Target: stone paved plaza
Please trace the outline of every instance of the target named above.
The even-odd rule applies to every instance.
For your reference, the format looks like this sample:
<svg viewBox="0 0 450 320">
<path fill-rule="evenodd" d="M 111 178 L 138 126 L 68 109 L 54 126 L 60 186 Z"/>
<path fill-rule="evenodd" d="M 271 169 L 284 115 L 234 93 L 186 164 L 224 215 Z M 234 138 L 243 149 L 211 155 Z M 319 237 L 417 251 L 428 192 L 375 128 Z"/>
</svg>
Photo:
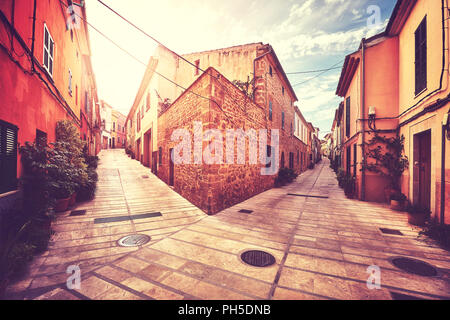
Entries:
<svg viewBox="0 0 450 320">
<path fill-rule="evenodd" d="M 175 192 L 136 161 L 128 158 L 122 150 L 108 150 L 100 153 L 98 190 L 93 201 L 79 205 L 76 210 L 88 210 L 85 216 L 69 216 L 70 211 L 60 215 L 53 225 L 55 230 L 48 251 L 34 260 L 27 277 L 8 288 L 9 299 L 238 299 L 393 299 L 395 293 L 426 299 L 450 299 L 450 253 L 418 238 L 418 230 L 408 225 L 406 214 L 390 210 L 389 206 L 346 199 L 336 180 L 327 160 L 299 177 L 293 184 L 282 188 L 274 188 L 213 216 L 208 216 Z M 425 277 L 409 274 L 394 267 L 389 259 L 398 256 L 413 257 L 430 263 L 439 269 L 438 277 Z M 264 268 L 253 267 L 243 263 L 239 257 L 247 249 L 259 249 L 271 253 L 276 259 L 276 265 Z M 121 247 L 116 243 L 121 237 L 135 233 L 151 235 L 151 242 L 139 247 Z M 366 282 L 369 276 L 366 269 L 373 264 L 381 268 L 381 290 L 368 290 Z M 67 266 L 78 265 L 81 271 L 81 289 L 67 290 Z M 94 223 L 94 219 L 143 214 L 161 212 L 162 216 L 116 222 Z M 378 228 L 400 229 L 404 236 L 383 234 Z M 251 214 L 238 212 L 242 209 L 253 210 Z M 308 195 L 313 197 L 292 196 L 288 193 Z"/>
</svg>

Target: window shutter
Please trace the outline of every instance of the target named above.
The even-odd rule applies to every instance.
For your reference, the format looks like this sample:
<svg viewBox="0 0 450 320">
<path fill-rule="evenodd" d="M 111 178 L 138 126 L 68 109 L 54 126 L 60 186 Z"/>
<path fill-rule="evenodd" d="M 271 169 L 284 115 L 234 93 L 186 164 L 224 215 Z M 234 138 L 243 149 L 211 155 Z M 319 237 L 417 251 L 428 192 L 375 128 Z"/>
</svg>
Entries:
<svg viewBox="0 0 450 320">
<path fill-rule="evenodd" d="M 16 189 L 17 185 L 17 177 L 16 179 L 17 171 L 17 134 L 18 128 L 8 123 L 0 121 L 0 177 L 1 175 L 0 184 L 0 193 L 8 192 Z"/>
<path fill-rule="evenodd" d="M 350 110 L 351 112 L 350 103 L 350 98 L 349 96 L 346 100 L 346 112 L 345 110 L 346 116 L 346 136 L 349 137 L 350 135 Z"/>
<path fill-rule="evenodd" d="M 415 94 L 418 94 L 426 88 L 427 84 L 427 21 L 425 17 L 415 32 Z"/>
<path fill-rule="evenodd" d="M 269 101 L 269 120 L 272 121 L 272 101 Z"/>
</svg>

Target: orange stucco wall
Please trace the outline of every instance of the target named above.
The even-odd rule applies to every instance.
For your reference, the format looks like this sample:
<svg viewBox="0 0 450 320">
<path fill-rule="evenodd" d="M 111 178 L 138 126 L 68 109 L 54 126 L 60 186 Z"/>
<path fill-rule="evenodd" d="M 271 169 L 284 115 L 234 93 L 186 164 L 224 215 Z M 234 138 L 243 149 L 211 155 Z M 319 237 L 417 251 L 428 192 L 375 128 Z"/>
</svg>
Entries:
<svg viewBox="0 0 450 320">
<path fill-rule="evenodd" d="M 0 9 L 10 23 L 14 20 L 14 27 L 27 48 L 23 47 L 15 36 L 12 50 L 9 29 L 0 21 L 0 71 L 0 119 L 19 127 L 18 136 L 19 147 L 27 141 L 31 142 L 35 140 L 37 129 L 47 133 L 49 143 L 55 140 L 55 126 L 57 121 L 66 118 L 75 120 L 80 127 L 80 109 L 82 105 L 82 60 L 83 54 L 89 54 L 85 29 L 83 24 L 73 31 L 73 38 L 66 26 L 67 15 L 65 9 L 58 0 L 37 1 L 36 11 L 34 53 L 36 61 L 35 69 L 40 73 L 54 93 L 58 92 L 67 103 L 68 109 L 64 108 L 51 93 L 44 83 L 35 75 L 31 74 L 31 64 L 25 53 L 27 49 L 31 51 L 32 44 L 33 6 L 33 1 L 25 0 L 15 0 L 14 15 L 12 17 L 12 1 L 0 1 Z M 45 71 L 39 68 L 43 63 L 43 47 L 44 25 L 46 25 L 54 41 L 54 56 L 53 75 L 47 75 Z M 69 67 L 72 73 L 72 94 L 69 93 Z M 21 172 L 20 157 L 18 157 L 18 177 Z M 80 15 L 84 14 L 80 11 L 76 12 Z"/>
<path fill-rule="evenodd" d="M 426 107 L 447 96 L 450 92 L 448 85 L 449 76 L 448 71 L 449 58 L 448 51 L 445 55 L 445 71 L 443 75 L 441 85 L 443 46 L 448 47 L 449 43 L 448 20 L 448 13 L 444 9 L 444 17 L 442 17 L 441 1 L 434 1 L 418 0 L 398 37 L 399 41 L 399 112 L 404 113 L 400 118 L 400 122 L 407 120 L 420 112 Z M 449 109 L 450 105 L 448 104 L 435 111 L 425 114 L 413 121 L 401 127 L 400 133 L 406 137 L 405 146 L 405 151 L 410 161 L 410 166 L 402 180 L 402 191 L 414 202 L 414 150 L 418 146 L 414 146 L 414 135 L 431 129 L 431 195 L 430 206 L 433 215 L 436 219 L 440 219 L 441 180 L 442 132 L 442 119 Z M 427 89 L 416 97 L 414 90 L 415 86 L 414 65 L 415 54 L 414 49 L 414 32 L 426 16 L 427 18 Z M 445 183 L 446 190 L 445 201 L 445 222 L 450 224 L 450 199 L 449 195 L 450 185 L 450 141 L 446 139 Z M 445 20 L 446 35 L 443 42 L 442 19 Z"/>
</svg>

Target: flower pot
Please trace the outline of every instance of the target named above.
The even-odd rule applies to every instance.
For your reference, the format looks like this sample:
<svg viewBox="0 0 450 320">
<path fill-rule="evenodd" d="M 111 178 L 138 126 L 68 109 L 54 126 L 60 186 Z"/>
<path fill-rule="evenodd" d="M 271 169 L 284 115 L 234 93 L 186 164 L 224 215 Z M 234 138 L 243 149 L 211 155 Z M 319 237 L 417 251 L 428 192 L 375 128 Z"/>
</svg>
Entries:
<svg viewBox="0 0 450 320">
<path fill-rule="evenodd" d="M 428 218 L 428 214 L 426 213 L 417 213 L 411 214 L 413 213 L 408 213 L 408 220 L 409 224 L 417 226 L 424 226 Z"/>
<path fill-rule="evenodd" d="M 57 199 L 56 202 L 54 209 L 57 213 L 66 211 L 68 207 L 69 203 L 71 199 L 70 196 L 69 198 L 63 199 Z"/>
<path fill-rule="evenodd" d="M 393 210 L 400 211 L 404 211 L 404 201 L 395 200 L 391 200 L 390 203 L 390 208 Z"/>
<path fill-rule="evenodd" d="M 70 198 L 69 205 L 69 206 L 73 206 L 76 202 L 77 194 L 75 191 Z"/>
</svg>

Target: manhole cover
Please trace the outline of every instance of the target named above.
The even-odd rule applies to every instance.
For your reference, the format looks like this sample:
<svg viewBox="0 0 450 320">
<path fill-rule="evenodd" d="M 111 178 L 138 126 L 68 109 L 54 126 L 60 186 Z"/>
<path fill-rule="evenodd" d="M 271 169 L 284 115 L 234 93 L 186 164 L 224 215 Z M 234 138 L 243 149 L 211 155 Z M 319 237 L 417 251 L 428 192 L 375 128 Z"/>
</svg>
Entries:
<svg viewBox="0 0 450 320">
<path fill-rule="evenodd" d="M 243 209 L 238 212 L 242 213 L 250 214 L 254 211 L 251 210 Z"/>
<path fill-rule="evenodd" d="M 118 245 L 125 247 L 141 246 L 147 243 L 151 240 L 151 237 L 147 235 L 137 234 L 133 235 L 126 236 L 118 240 Z"/>
<path fill-rule="evenodd" d="M 428 263 L 420 260 L 410 258 L 402 257 L 399 257 L 391 259 L 391 263 L 396 267 L 400 269 L 409 273 L 418 275 L 423 276 L 432 277 L 437 275 L 438 273 L 436 268 Z"/>
<path fill-rule="evenodd" d="M 272 265 L 275 264 L 276 260 L 274 256 L 266 252 L 257 250 L 250 250 L 242 253 L 241 256 L 242 261 L 252 266 L 259 267 L 267 267 Z"/>
<path fill-rule="evenodd" d="M 149 179 L 149 176 L 148 175 L 144 175 L 143 174 L 142 179 Z"/>
</svg>

